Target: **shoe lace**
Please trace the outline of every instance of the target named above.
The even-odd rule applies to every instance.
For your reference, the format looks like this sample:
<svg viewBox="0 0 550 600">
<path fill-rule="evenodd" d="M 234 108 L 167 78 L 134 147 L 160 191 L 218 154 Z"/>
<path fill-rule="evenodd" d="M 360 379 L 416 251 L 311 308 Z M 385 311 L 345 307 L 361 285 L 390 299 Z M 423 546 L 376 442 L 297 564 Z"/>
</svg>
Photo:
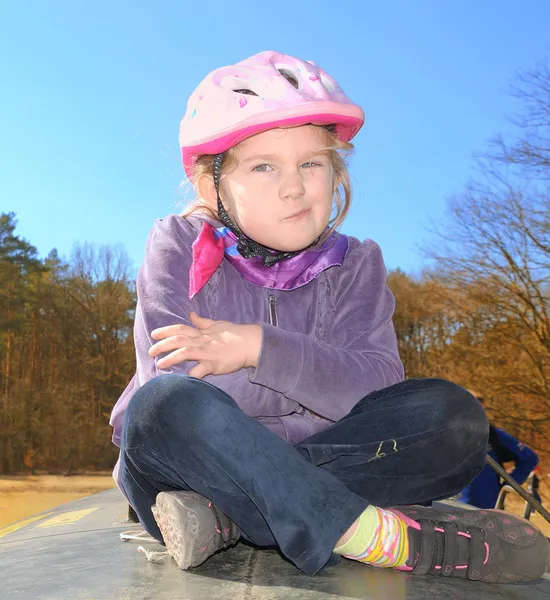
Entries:
<svg viewBox="0 0 550 600">
<path fill-rule="evenodd" d="M 122 542 L 135 541 L 140 541 L 144 543 L 150 543 L 159 544 L 158 540 L 157 540 L 146 531 L 137 529 L 138 530 L 130 530 L 120 533 L 120 538 Z M 168 555 L 168 551 L 149 550 L 140 545 L 137 549 L 137 551 L 145 556 L 149 562 L 157 563 L 158 564 L 163 562 Z"/>
</svg>

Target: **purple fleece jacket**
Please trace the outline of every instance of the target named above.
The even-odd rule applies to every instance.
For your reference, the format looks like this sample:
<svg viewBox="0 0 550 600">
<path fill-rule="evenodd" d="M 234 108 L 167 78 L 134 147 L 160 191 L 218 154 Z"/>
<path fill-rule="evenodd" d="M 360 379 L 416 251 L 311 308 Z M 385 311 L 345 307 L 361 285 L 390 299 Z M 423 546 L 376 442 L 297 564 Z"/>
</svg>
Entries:
<svg viewBox="0 0 550 600">
<path fill-rule="evenodd" d="M 392 320 L 395 302 L 386 282 L 386 271 L 379 245 L 370 240 L 360 243 L 357 239 L 340 235 L 337 242 L 321 252 L 306 252 L 290 260 L 268 268 L 262 266 L 259 260 L 237 260 L 227 255 L 207 285 L 190 302 L 189 297 L 189 272 L 192 262 L 192 246 L 203 224 L 202 218 L 171 215 L 156 222 L 147 241 L 145 259 L 137 278 L 137 305 L 134 329 L 137 364 L 137 372 L 115 406 L 111 416 L 114 444 L 120 445 L 124 413 L 132 394 L 144 383 L 167 372 L 186 374 L 195 363 L 183 363 L 166 370 L 160 369 L 147 352 L 153 343 L 150 333 L 156 328 L 179 323 L 190 325 L 189 314 L 192 310 L 205 317 L 245 324 L 261 324 L 263 339 L 257 367 L 219 376 L 209 376 L 204 379 L 227 392 L 247 415 L 255 418 L 293 445 L 344 417 L 361 398 L 371 392 L 402 381 L 404 376 Z"/>
</svg>

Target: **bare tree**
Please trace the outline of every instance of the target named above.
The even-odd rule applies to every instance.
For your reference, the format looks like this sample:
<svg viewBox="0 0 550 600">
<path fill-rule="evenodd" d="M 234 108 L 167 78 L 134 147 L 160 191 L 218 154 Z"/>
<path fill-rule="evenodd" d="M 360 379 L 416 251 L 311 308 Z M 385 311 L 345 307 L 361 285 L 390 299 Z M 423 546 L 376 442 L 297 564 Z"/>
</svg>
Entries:
<svg viewBox="0 0 550 600">
<path fill-rule="evenodd" d="M 493 407 L 498 418 L 513 428 L 527 432 L 535 440 L 550 432 L 550 72 L 543 66 L 533 72 L 521 75 L 513 93 L 522 103 L 520 114 L 514 121 L 517 126 L 517 137 L 509 141 L 498 137 L 491 151 L 482 157 L 479 177 L 467 185 L 464 192 L 449 201 L 445 220 L 433 230 L 434 236 L 425 250 L 432 263 L 431 279 L 443 285 L 449 292 L 445 302 L 460 324 L 452 343 L 455 361 L 460 347 L 468 352 L 463 358 L 468 370 L 462 373 L 463 379 L 477 388 L 486 386 L 487 395 L 494 399 Z"/>
<path fill-rule="evenodd" d="M 511 95 L 517 99 L 520 107 L 518 113 L 510 119 L 516 127 L 516 136 L 510 141 L 500 135 L 495 138 L 490 156 L 505 164 L 519 166 L 537 177 L 546 180 L 550 180 L 550 69 L 546 61 L 542 61 L 534 70 L 524 72 L 518 75 L 517 79 L 511 90 Z"/>
</svg>

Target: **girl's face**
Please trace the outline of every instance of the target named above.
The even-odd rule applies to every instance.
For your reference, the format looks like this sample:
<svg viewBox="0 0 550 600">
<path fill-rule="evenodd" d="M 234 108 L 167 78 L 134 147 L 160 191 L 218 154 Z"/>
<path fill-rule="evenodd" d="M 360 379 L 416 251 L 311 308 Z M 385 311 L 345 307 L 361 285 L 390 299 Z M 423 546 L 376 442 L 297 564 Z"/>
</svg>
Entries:
<svg viewBox="0 0 550 600">
<path fill-rule="evenodd" d="M 330 143 L 328 133 L 317 126 L 308 125 L 285 129 L 274 129 L 256 135 L 242 142 L 234 148 L 237 166 L 226 174 L 222 174 L 221 185 L 221 196 L 230 214 L 244 233 L 250 238 L 268 247 L 282 251 L 295 251 L 306 247 L 319 237 L 328 225 L 332 209 L 333 185 L 333 169 L 327 147 Z"/>
</svg>

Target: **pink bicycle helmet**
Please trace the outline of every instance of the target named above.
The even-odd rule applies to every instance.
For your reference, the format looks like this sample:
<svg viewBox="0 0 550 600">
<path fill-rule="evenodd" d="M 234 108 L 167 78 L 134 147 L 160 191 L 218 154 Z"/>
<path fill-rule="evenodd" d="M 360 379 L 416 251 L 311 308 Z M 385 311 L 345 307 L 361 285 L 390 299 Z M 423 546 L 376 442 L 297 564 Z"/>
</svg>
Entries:
<svg viewBox="0 0 550 600">
<path fill-rule="evenodd" d="M 214 155 L 222 153 L 248 137 L 275 127 L 289 127 L 307 124 L 324 125 L 333 125 L 337 136 L 344 141 L 350 141 L 357 133 L 365 120 L 363 110 L 349 99 L 334 80 L 314 63 L 271 51 L 264 51 L 234 65 L 220 68 L 207 75 L 189 98 L 186 113 L 181 123 L 179 139 L 185 171 L 189 177 L 197 160 L 202 154 Z"/>
</svg>

